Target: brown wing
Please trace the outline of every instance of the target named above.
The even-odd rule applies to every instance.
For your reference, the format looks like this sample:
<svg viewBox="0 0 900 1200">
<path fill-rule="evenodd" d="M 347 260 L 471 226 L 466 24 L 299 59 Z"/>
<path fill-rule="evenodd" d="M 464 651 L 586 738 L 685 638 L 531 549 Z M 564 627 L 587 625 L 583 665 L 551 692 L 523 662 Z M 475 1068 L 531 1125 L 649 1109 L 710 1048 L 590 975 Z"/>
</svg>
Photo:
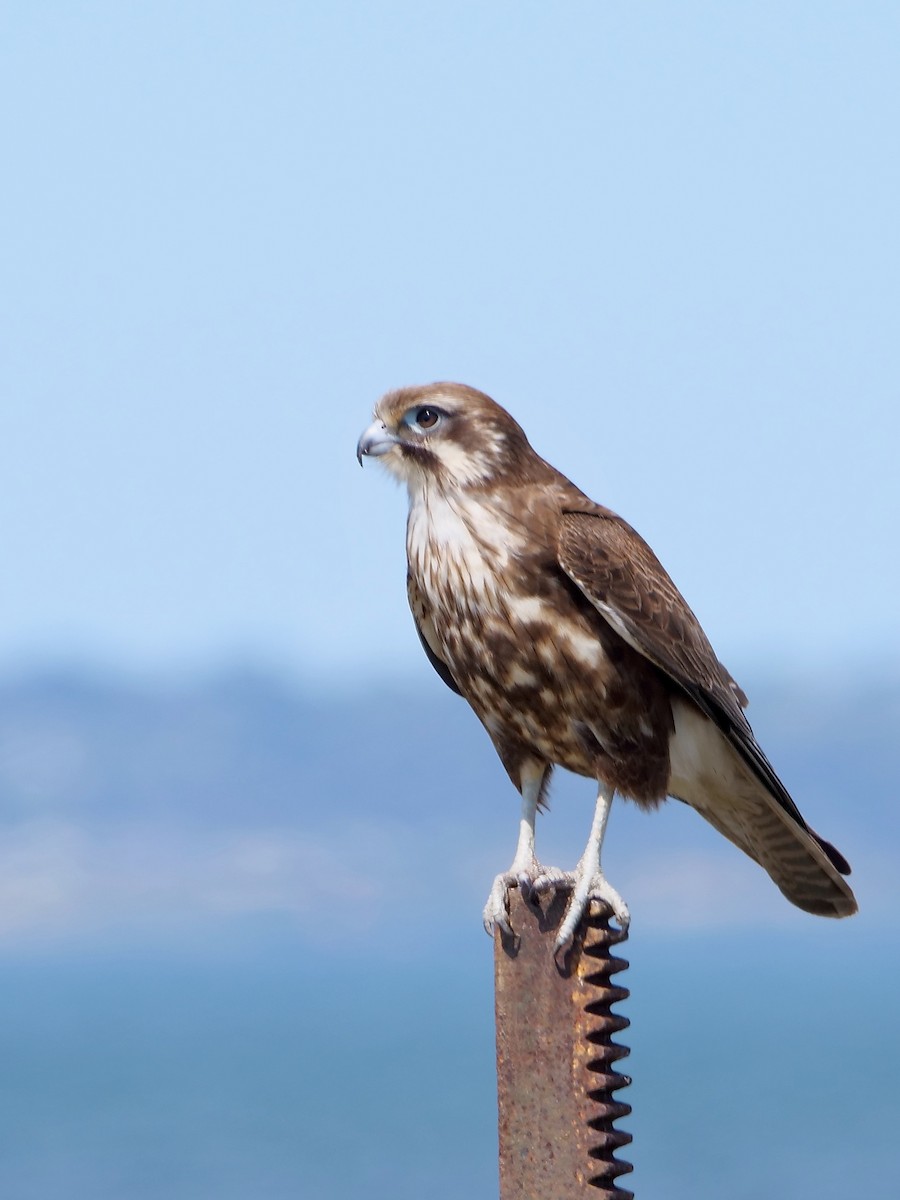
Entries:
<svg viewBox="0 0 900 1200">
<path fill-rule="evenodd" d="M 562 512 L 558 552 L 561 568 L 620 636 L 664 672 L 713 720 L 769 792 L 800 826 L 815 837 L 838 870 L 847 874 L 850 869 L 840 853 L 810 830 L 790 796 L 760 748 L 743 713 L 746 697 L 716 656 L 697 619 L 649 546 L 627 523 L 613 513 L 598 506 L 590 510 Z"/>
<path fill-rule="evenodd" d="M 747 698 L 717 658 L 699 622 L 649 546 L 623 519 L 599 506 L 594 512 L 568 511 L 563 513 L 559 545 L 559 560 L 563 569 L 624 639 L 687 690 L 697 690 L 723 714 L 742 724 L 747 724 L 740 709 L 747 704 Z"/>
</svg>

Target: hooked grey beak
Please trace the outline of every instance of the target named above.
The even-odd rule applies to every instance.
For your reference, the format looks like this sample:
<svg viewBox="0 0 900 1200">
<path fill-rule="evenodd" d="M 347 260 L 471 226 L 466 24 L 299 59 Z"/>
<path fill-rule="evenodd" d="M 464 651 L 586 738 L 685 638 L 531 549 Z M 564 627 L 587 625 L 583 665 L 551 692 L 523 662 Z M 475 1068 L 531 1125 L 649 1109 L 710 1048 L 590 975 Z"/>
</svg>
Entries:
<svg viewBox="0 0 900 1200">
<path fill-rule="evenodd" d="M 400 439 L 390 432 L 382 421 L 375 421 L 361 436 L 357 445 L 357 459 L 362 466 L 363 455 L 377 457 L 388 452 L 394 445 L 399 444 Z"/>
</svg>

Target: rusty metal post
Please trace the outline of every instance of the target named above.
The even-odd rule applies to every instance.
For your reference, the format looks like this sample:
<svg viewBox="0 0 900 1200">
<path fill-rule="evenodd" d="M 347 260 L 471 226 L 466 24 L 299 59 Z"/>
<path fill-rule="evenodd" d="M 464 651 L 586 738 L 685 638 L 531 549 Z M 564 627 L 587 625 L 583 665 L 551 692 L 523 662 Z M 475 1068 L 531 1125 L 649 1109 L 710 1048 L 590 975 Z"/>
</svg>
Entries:
<svg viewBox="0 0 900 1200">
<path fill-rule="evenodd" d="M 589 916 L 579 929 L 563 970 L 553 959 L 554 938 L 565 911 L 566 897 L 555 897 L 544 912 L 527 905 L 516 888 L 510 893 L 510 915 L 514 939 L 495 937 L 495 983 L 500 1163 L 500 1200 L 600 1200 L 633 1200 L 633 1194 L 616 1186 L 616 1179 L 633 1168 L 615 1157 L 617 1150 L 631 1141 L 631 1135 L 613 1128 L 616 1121 L 631 1112 L 630 1106 L 614 1099 L 614 1093 L 631 1081 L 613 1066 L 628 1050 L 612 1041 L 612 1036 L 629 1025 L 628 1019 L 611 1013 L 611 1006 L 629 996 L 627 989 L 613 985 L 610 978 L 628 964 L 610 952 L 627 935 L 611 924 L 605 906 L 594 903 Z"/>
</svg>

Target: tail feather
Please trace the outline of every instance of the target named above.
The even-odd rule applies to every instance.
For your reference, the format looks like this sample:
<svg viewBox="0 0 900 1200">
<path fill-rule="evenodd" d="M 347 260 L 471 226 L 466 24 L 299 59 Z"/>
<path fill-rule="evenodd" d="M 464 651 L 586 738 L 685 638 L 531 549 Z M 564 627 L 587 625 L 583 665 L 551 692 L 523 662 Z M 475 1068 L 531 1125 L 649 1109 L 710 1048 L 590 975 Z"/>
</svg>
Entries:
<svg viewBox="0 0 900 1200">
<path fill-rule="evenodd" d="M 748 768 L 716 726 L 688 701 L 673 703 L 675 730 L 670 743 L 671 771 L 670 792 L 695 808 L 705 819 L 764 868 L 788 900 L 805 911 L 819 915 L 835 917 L 850 916 L 858 910 L 854 894 L 841 875 L 849 873 L 849 866 L 841 854 L 796 819 Z"/>
<path fill-rule="evenodd" d="M 857 904 L 852 891 L 816 839 L 794 822 L 779 808 L 768 808 L 764 796 L 754 804 L 746 805 L 746 830 L 757 859 L 786 897 L 800 909 L 818 915 L 836 917 L 850 916 L 857 911 Z"/>
<path fill-rule="evenodd" d="M 850 865 L 844 857 L 833 844 L 822 838 L 814 831 L 810 829 L 809 831 L 814 839 L 829 859 L 834 867 L 843 875 L 849 875 L 852 873 Z"/>
</svg>

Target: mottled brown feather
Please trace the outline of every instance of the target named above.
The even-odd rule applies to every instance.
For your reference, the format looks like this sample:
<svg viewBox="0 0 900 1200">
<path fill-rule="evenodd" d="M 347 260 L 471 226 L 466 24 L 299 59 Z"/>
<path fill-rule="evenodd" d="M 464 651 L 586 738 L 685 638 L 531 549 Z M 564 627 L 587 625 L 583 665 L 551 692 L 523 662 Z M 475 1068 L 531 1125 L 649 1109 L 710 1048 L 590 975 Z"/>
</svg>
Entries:
<svg viewBox="0 0 900 1200">
<path fill-rule="evenodd" d="M 549 773 L 555 764 L 598 780 L 644 805 L 654 805 L 672 790 L 766 868 L 787 897 L 810 911 L 843 916 L 856 910 L 853 894 L 837 873 L 850 871 L 842 856 L 810 830 L 756 741 L 743 712 L 746 697 L 716 656 L 700 624 L 651 549 L 623 519 L 595 503 L 534 452 L 517 422 L 489 397 L 463 385 L 443 383 L 392 391 L 379 402 L 371 431 L 386 466 L 407 485 L 411 502 L 407 531 L 409 604 L 427 657 L 444 682 L 468 701 L 488 732 L 513 783 L 520 788 L 526 762 Z M 436 406 L 440 419 L 423 427 L 418 419 L 419 405 Z"/>
<path fill-rule="evenodd" d="M 567 509 L 561 514 L 559 543 L 560 563 L 568 575 L 632 645 L 662 669 L 717 725 L 771 794 L 803 829 L 811 833 L 838 870 L 847 875 L 851 868 L 837 849 L 812 831 L 761 749 L 742 710 L 747 698 L 717 657 L 698 620 L 649 546 L 630 525 L 611 511 L 592 504 L 589 508 Z"/>
<path fill-rule="evenodd" d="M 650 547 L 632 527 L 610 510 L 592 505 L 590 511 L 565 509 L 560 518 L 559 553 L 561 566 L 595 604 L 600 602 L 623 621 L 642 652 L 679 682 L 699 689 L 733 720 L 743 722 L 741 709 L 747 705 L 747 697 L 719 661 L 701 625 Z"/>
</svg>

